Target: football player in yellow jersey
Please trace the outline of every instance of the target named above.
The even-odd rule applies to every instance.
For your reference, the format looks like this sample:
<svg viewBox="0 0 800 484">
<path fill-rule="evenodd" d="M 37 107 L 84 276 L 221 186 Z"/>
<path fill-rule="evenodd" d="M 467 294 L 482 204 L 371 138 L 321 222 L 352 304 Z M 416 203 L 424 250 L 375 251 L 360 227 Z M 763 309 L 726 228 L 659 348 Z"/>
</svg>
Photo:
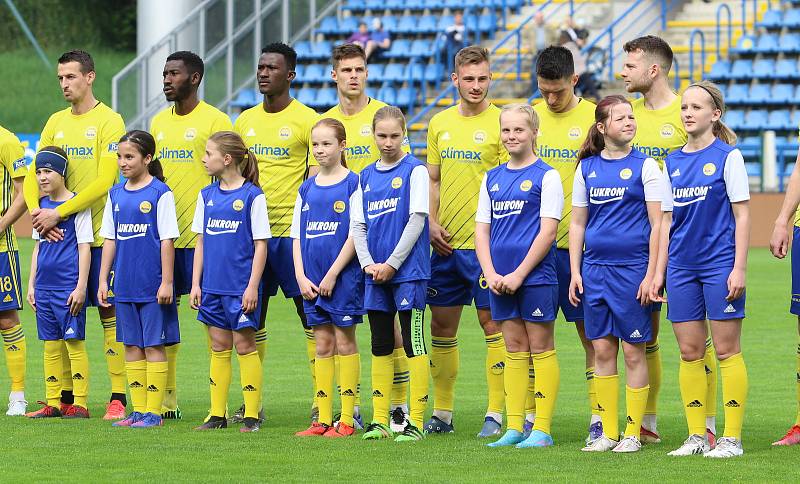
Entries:
<svg viewBox="0 0 800 484">
<path fill-rule="evenodd" d="M 6 414 L 10 416 L 25 416 L 27 405 L 24 392 L 26 365 L 26 340 L 19 318 L 19 311 L 22 307 L 18 248 L 13 225 L 26 210 L 25 200 L 22 195 L 23 187 L 23 178 L 27 171 L 23 147 L 18 138 L 0 125 L 0 205 L 0 300 L 0 334 L 3 340 L 3 351 L 11 385 L 8 408 Z"/>
<path fill-rule="evenodd" d="M 34 228 L 47 239 L 62 237 L 52 230 L 61 219 L 91 207 L 95 239 L 92 248 L 91 264 L 87 289 L 87 304 L 97 307 L 104 334 L 104 348 L 111 385 L 111 396 L 104 419 L 111 420 L 124 418 L 126 401 L 126 380 L 123 345 L 116 338 L 116 313 L 113 306 L 103 307 L 98 304 L 97 295 L 103 238 L 99 236 L 103 207 L 108 191 L 118 179 L 117 143 L 126 130 L 121 116 L 96 99 L 92 90 L 95 74 L 94 61 L 85 51 L 69 51 L 58 59 L 57 74 L 63 96 L 71 106 L 52 115 L 48 120 L 41 134 L 40 146 L 56 145 L 62 148 L 68 156 L 67 188 L 78 194 L 55 209 L 39 209 L 39 186 L 33 169 L 25 177 L 24 194 L 31 213 Z M 64 372 L 62 383 L 62 414 L 73 417 L 89 417 L 86 409 L 74 405 L 73 378 L 68 354 L 64 346 L 62 356 Z M 112 273 L 110 285 L 114 286 Z"/>
<path fill-rule="evenodd" d="M 196 235 L 190 230 L 199 191 L 212 181 L 202 164 L 207 138 L 217 131 L 232 131 L 232 124 L 227 114 L 198 99 L 198 91 L 204 72 L 204 64 L 201 58 L 192 52 L 178 51 L 167 56 L 163 74 L 163 90 L 166 100 L 174 104 L 160 112 L 151 121 L 150 132 L 156 140 L 156 157 L 160 160 L 167 183 L 174 195 L 180 235 L 175 244 L 174 288 L 176 296 L 187 294 L 191 291 L 193 261 Z M 170 419 L 181 419 L 181 413 L 177 404 L 176 381 L 176 362 L 179 344 L 166 347 L 168 362 L 168 375 L 161 418 Z"/>
<path fill-rule="evenodd" d="M 633 140 L 633 147 L 653 158 L 662 166 L 667 154 L 682 147 L 687 142 L 687 134 L 681 120 L 681 99 L 670 87 L 668 76 L 673 60 L 673 52 L 668 43 L 659 37 L 648 35 L 627 42 L 622 49 L 627 53 L 621 74 L 628 92 L 637 92 L 643 95 L 632 103 L 638 129 Z M 654 303 L 652 318 L 653 339 L 646 346 L 650 387 L 646 412 L 642 423 L 641 438 L 642 443 L 660 443 L 656 420 L 657 404 L 662 378 L 662 365 L 658 338 L 661 308 L 661 303 Z M 705 362 L 707 378 L 707 436 L 710 442 L 715 442 L 715 428 L 717 381 L 717 360 L 710 335 L 706 342 Z"/>
<path fill-rule="evenodd" d="M 316 173 L 318 166 L 313 157 L 309 156 L 310 130 L 319 117 L 317 113 L 289 95 L 290 83 L 295 79 L 296 53 L 290 46 L 280 43 L 272 43 L 263 48 L 258 63 L 256 76 L 263 102 L 245 111 L 237 118 L 234 129 L 242 138 L 250 151 L 254 153 L 258 161 L 260 185 L 269 201 L 268 207 L 270 226 L 273 238 L 268 241 L 268 253 L 267 262 L 263 275 L 263 297 L 260 316 L 262 328 L 257 334 L 257 339 L 264 342 L 259 346 L 259 353 L 263 359 L 266 342 L 265 322 L 267 314 L 269 298 L 276 295 L 280 286 L 286 298 L 292 298 L 302 325 L 311 339 L 305 339 L 312 344 L 308 355 L 311 367 L 316 356 L 312 330 L 306 323 L 302 297 L 295 277 L 290 232 L 294 205 L 299 187 L 306 178 Z M 237 423 L 244 413 L 241 407 L 230 419 Z"/>
<path fill-rule="evenodd" d="M 505 345 L 499 325 L 491 319 L 488 290 L 475 251 L 474 237 L 478 195 L 483 177 L 488 170 L 508 161 L 509 156 L 500 139 L 499 109 L 486 100 L 492 77 L 488 51 L 478 45 L 462 48 L 455 56 L 455 71 L 450 77 L 460 96 L 460 103 L 435 115 L 428 124 L 427 161 L 430 179 L 430 237 L 433 250 L 427 300 L 432 313 L 431 330 L 432 339 L 431 370 L 434 386 L 434 412 L 424 431 L 431 433 L 453 433 L 454 388 L 459 366 L 457 333 L 463 306 L 475 303 L 479 322 L 483 330 L 487 347 L 486 370 L 489 396 L 488 407 L 479 437 L 490 437 L 500 433 L 505 402 L 503 373 L 505 357 Z"/>
<path fill-rule="evenodd" d="M 560 46 L 549 46 L 539 53 L 536 68 L 537 82 L 543 101 L 534 107 L 540 119 L 539 132 L 537 139 L 539 157 L 560 173 L 565 198 L 563 215 L 558 227 L 557 241 L 557 272 L 559 287 L 559 306 L 566 320 L 574 323 L 585 351 L 586 377 L 592 414 L 587 443 L 603 435 L 594 388 L 594 353 L 591 342 L 585 337 L 582 305 L 574 306 L 568 300 L 568 288 L 571 276 L 569 263 L 568 236 L 570 221 L 573 180 L 577 162 L 578 151 L 594 121 L 595 104 L 575 96 L 574 89 L 578 77 L 575 73 L 573 56 L 569 50 Z"/>
</svg>

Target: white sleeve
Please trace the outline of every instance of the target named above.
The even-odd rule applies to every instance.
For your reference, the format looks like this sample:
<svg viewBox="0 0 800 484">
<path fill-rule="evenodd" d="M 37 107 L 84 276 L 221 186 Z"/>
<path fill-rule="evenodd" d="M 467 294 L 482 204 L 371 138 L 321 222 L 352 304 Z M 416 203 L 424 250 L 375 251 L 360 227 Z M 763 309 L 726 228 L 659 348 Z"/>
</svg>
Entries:
<svg viewBox="0 0 800 484">
<path fill-rule="evenodd" d="M 363 207 L 363 195 L 362 190 L 360 184 L 351 196 L 350 201 L 350 213 L 351 223 L 365 223 L 365 219 Z"/>
<path fill-rule="evenodd" d="M 540 218 L 549 218 L 561 220 L 564 203 L 564 197 L 563 188 L 558 170 L 551 169 L 543 176 L 541 197 Z"/>
<path fill-rule="evenodd" d="M 177 221 L 175 202 L 173 193 L 170 190 L 161 195 L 157 203 L 157 227 L 160 240 L 177 239 L 180 233 Z"/>
<path fill-rule="evenodd" d="M 582 162 L 579 162 L 574 175 L 572 194 L 572 206 L 579 207 L 588 207 L 588 199 L 586 189 L 585 180 L 582 173 Z"/>
<path fill-rule="evenodd" d="M 252 234 L 253 234 L 253 240 L 260 240 L 272 238 L 269 222 L 266 199 L 265 195 L 262 193 L 255 197 L 251 205 L 250 213 Z"/>
<path fill-rule="evenodd" d="M 749 182 L 742 154 L 738 149 L 734 149 L 728 155 L 725 161 L 723 172 L 723 176 L 726 186 L 727 195 L 731 203 L 745 201 L 750 199 L 749 188 Z"/>
<path fill-rule="evenodd" d="M 116 240 L 116 233 L 113 215 L 113 210 L 110 196 L 108 194 L 103 214 L 99 235 L 106 239 Z"/>
<path fill-rule="evenodd" d="M 33 240 L 37 241 L 41 240 L 41 238 L 38 232 L 34 229 L 32 230 L 32 234 L 31 236 Z"/>
<path fill-rule="evenodd" d="M 298 193 L 294 206 L 292 221 L 290 232 L 290 237 L 294 239 L 300 239 L 301 235 L 301 230 L 300 225 L 301 221 L 302 199 L 301 195 Z M 352 201 L 352 195 L 351 198 Z"/>
<path fill-rule="evenodd" d="M 191 228 L 192 232 L 199 234 L 202 234 L 204 229 L 205 216 L 204 212 L 205 202 L 202 195 L 202 192 L 199 192 L 198 195 L 192 223 Z"/>
<path fill-rule="evenodd" d="M 423 213 L 427 215 L 429 212 L 429 174 L 425 165 L 420 165 L 413 169 L 410 178 L 410 204 L 409 213 Z"/>
<path fill-rule="evenodd" d="M 475 221 L 480 223 L 491 224 L 491 201 L 487 187 L 487 175 L 484 174 L 479 193 L 478 205 L 476 215 Z"/>
<path fill-rule="evenodd" d="M 94 243 L 94 233 L 91 214 L 91 209 L 86 209 L 76 214 L 74 223 L 76 232 L 77 243 Z"/>
<path fill-rule="evenodd" d="M 665 163 L 664 167 L 664 171 L 662 173 L 662 183 L 663 197 L 661 207 L 662 212 L 672 212 L 673 210 L 674 199 L 673 199 L 671 182 L 667 171 L 667 167 Z"/>
<path fill-rule="evenodd" d="M 644 186 L 644 194 L 646 202 L 663 202 L 664 197 L 663 174 L 659 168 L 657 162 L 652 158 L 647 158 L 644 162 L 642 172 L 642 182 Z"/>
</svg>

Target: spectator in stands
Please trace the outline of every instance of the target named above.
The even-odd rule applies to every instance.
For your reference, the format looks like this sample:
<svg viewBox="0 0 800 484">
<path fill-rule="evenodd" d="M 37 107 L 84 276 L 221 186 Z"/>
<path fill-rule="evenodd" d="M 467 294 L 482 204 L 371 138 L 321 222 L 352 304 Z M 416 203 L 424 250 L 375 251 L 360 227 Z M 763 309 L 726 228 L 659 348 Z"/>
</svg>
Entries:
<svg viewBox="0 0 800 484">
<path fill-rule="evenodd" d="M 358 30 L 351 35 L 347 40 L 347 43 L 352 43 L 356 44 L 365 49 L 370 39 L 370 35 L 367 24 L 364 22 L 360 22 L 358 26 Z"/>
<path fill-rule="evenodd" d="M 587 71 L 587 60 L 586 56 L 582 51 L 580 44 L 573 38 L 571 33 L 567 30 L 561 30 L 559 38 L 559 44 L 572 52 L 575 68 L 575 74 L 579 76 L 576 88 L 580 93 L 582 97 L 595 101 L 599 100 L 599 93 L 594 73 Z"/>
<path fill-rule="evenodd" d="M 444 50 L 447 60 L 448 72 L 454 72 L 454 54 L 466 46 L 465 31 L 466 30 L 464 22 L 463 13 L 460 11 L 456 11 L 453 16 L 453 24 L 445 28 L 443 35 L 444 43 Z"/>
<path fill-rule="evenodd" d="M 546 23 L 543 12 L 536 12 L 531 22 L 525 27 L 526 43 L 533 57 L 532 66 L 532 92 L 538 88 L 535 71 L 539 52 L 548 46 L 556 43 L 558 32 L 554 25 Z"/>
<path fill-rule="evenodd" d="M 367 62 L 370 62 L 376 58 L 378 58 L 391 47 L 391 39 L 388 32 L 383 29 L 381 20 L 376 17 L 373 21 L 373 31 L 370 33 L 369 40 L 366 45 L 365 50 L 367 58 Z"/>
</svg>

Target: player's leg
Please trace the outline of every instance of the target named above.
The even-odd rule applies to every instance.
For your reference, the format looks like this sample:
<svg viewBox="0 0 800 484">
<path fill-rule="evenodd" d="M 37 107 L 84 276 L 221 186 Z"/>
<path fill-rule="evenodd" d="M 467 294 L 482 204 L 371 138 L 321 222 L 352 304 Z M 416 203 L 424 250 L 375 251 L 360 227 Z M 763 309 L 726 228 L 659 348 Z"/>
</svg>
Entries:
<svg viewBox="0 0 800 484">
<path fill-rule="evenodd" d="M 589 442 L 582 450 L 592 452 L 599 452 L 610 451 L 617 445 L 619 437 L 618 411 L 619 399 L 619 378 L 617 366 L 617 358 L 619 347 L 619 340 L 612 334 L 608 334 L 591 340 L 594 347 L 595 360 L 594 381 L 597 402 L 596 409 L 600 414 L 602 421 L 602 435 Z"/>
<path fill-rule="evenodd" d="M 182 413 L 178 405 L 177 382 L 177 366 L 178 356 L 181 346 L 179 342 L 165 347 L 167 362 L 167 378 L 161 413 L 162 419 L 182 419 Z M 174 291 L 180 305 L 180 296 L 188 295 L 191 291 L 193 268 L 194 248 L 176 248 L 175 252 L 174 271 Z"/>
<path fill-rule="evenodd" d="M 796 389 L 797 393 L 797 412 L 795 422 L 781 439 L 771 445 L 778 446 L 795 445 L 800 444 L 800 343 L 797 344 L 797 364 L 796 369 L 797 381 L 797 385 Z M 798 317 L 798 333 L 800 336 L 800 317 Z M 793 303 L 793 312 L 794 310 L 794 301 Z M 793 294 L 798 294 L 793 291 Z"/>
<path fill-rule="evenodd" d="M 613 451 L 624 453 L 637 452 L 642 448 L 640 440 L 643 416 L 647 405 L 650 387 L 648 383 L 649 371 L 647 366 L 646 349 L 646 343 L 630 343 L 623 340 L 622 344 L 625 364 L 626 384 L 626 423 L 623 438 Z M 642 318 L 646 321 L 651 316 L 645 313 Z"/>
<path fill-rule="evenodd" d="M 393 377 L 394 325 L 394 311 L 390 312 L 373 309 L 368 309 L 368 316 L 371 333 L 371 342 L 372 358 L 371 371 L 373 418 L 371 423 L 367 427 L 363 439 L 381 439 L 390 437 L 392 433 L 389 424 L 390 395 Z M 391 294 L 382 294 L 390 290 L 372 285 L 367 285 L 365 301 L 378 300 L 384 304 L 364 304 L 368 308 L 377 306 L 388 310 Z"/>
<path fill-rule="evenodd" d="M 346 437 L 355 434 L 355 423 L 354 414 L 357 391 L 359 387 L 361 367 L 355 332 L 356 325 L 361 323 L 362 316 L 353 314 L 345 325 L 344 316 L 337 315 L 333 325 L 335 341 L 335 348 L 330 350 L 338 355 L 339 363 L 339 378 L 341 409 L 341 414 L 338 422 L 323 435 L 327 437 Z"/>
<path fill-rule="evenodd" d="M 394 362 L 394 377 L 391 398 L 391 427 L 393 431 L 400 432 L 404 429 L 408 413 L 409 364 L 408 359 L 403 346 L 403 339 L 400 327 L 399 321 L 395 321 L 394 335 L 395 337 L 395 349 L 393 354 Z"/>
<path fill-rule="evenodd" d="M 798 334 L 800 337 L 800 227 L 793 227 L 793 242 L 791 248 L 791 257 L 792 291 L 790 303 L 790 313 L 797 316 L 798 328 Z M 776 441 L 771 445 L 795 445 L 800 444 L 800 342 L 798 342 L 797 349 L 797 365 L 796 369 L 797 389 L 797 411 L 795 423 L 780 440 Z"/>
<path fill-rule="evenodd" d="M 240 380 L 245 408 L 243 424 L 239 432 L 253 432 L 260 430 L 259 417 L 259 412 L 262 406 L 263 376 L 262 365 L 257 353 L 255 338 L 255 327 L 258 323 L 254 321 L 253 326 L 241 327 L 233 332 L 233 340 L 237 353 L 240 370 Z"/>
<path fill-rule="evenodd" d="M 426 290 L 426 281 L 414 281 L 394 285 L 394 291 L 395 305 L 399 308 L 398 315 L 401 328 L 404 348 L 408 361 L 410 377 L 410 406 L 409 419 L 401 433 L 396 437 L 395 441 L 412 441 L 421 440 L 424 436 L 421 429 L 428 401 L 430 382 L 430 364 L 425 339 L 424 321 Z"/>
<path fill-rule="evenodd" d="M 505 366 L 506 350 L 504 339 L 499 324 L 491 319 L 491 313 L 488 308 L 483 309 L 477 308 L 477 317 L 483 331 L 487 350 L 485 364 L 485 371 L 488 393 L 488 403 L 483 426 L 477 437 L 488 437 L 499 434 L 502 426 L 503 411 L 505 404 L 504 370 Z"/>
<path fill-rule="evenodd" d="M 227 421 L 225 417 L 227 406 L 227 399 L 232 377 L 232 368 L 231 359 L 233 344 L 233 338 L 232 331 L 223 328 L 221 324 L 217 326 L 205 321 L 207 325 L 212 346 L 209 378 L 211 405 L 211 417 L 202 425 L 196 428 L 200 430 L 206 430 L 223 428 L 227 427 Z M 203 304 L 197 318 L 201 319 L 201 313 L 205 314 L 204 307 L 209 307 L 208 314 L 212 313 L 210 304 Z M 204 302 L 210 302 L 203 293 Z"/>
<path fill-rule="evenodd" d="M 662 377 L 662 364 L 660 348 L 658 337 L 660 325 L 660 320 L 661 312 L 659 303 L 659 308 L 651 313 L 650 319 L 653 337 L 651 341 L 648 341 L 645 347 L 648 372 L 649 387 L 647 406 L 642 422 L 640 433 L 641 443 L 659 443 L 661 440 L 657 428 L 657 409 L 658 397 L 660 392 Z"/>
<path fill-rule="evenodd" d="M 25 414 L 28 418 L 53 418 L 62 416 L 60 409 L 61 381 L 63 373 L 61 352 L 64 345 L 61 323 L 59 325 L 52 308 L 52 303 L 49 297 L 48 291 L 39 289 L 34 291 L 36 307 L 36 318 L 38 338 L 43 342 L 43 377 L 45 385 L 45 404 L 39 409 Z"/>
<path fill-rule="evenodd" d="M 7 251 L 4 257 L 0 257 L 0 334 L 3 340 L 3 348 L 8 372 L 11 383 L 8 408 L 6 414 L 10 416 L 24 416 L 27 408 L 24 391 L 25 387 L 27 344 L 23 329 L 20 323 L 18 311 L 22 309 L 22 295 L 20 283 L 19 258 L 17 251 Z"/>
<path fill-rule="evenodd" d="M 90 376 L 89 360 L 85 344 L 85 333 L 86 309 L 82 308 L 78 315 L 72 315 L 66 302 L 69 297 L 69 291 L 58 291 L 53 299 L 61 303 L 53 308 L 61 324 L 61 332 L 63 336 L 63 341 L 69 356 L 74 397 L 74 404 L 63 416 L 67 418 L 89 418 L 88 399 Z M 119 418 L 124 418 L 124 414 Z"/>
<path fill-rule="evenodd" d="M 118 323 L 117 340 L 124 344 L 125 370 L 133 409 L 126 418 L 111 425 L 116 427 L 125 426 L 127 427 L 140 420 L 146 411 L 147 401 L 147 363 L 146 359 L 141 308 L 141 304 L 117 301 L 115 305 L 118 316 Z"/>
<path fill-rule="evenodd" d="M 317 421 L 312 423 L 308 429 L 296 433 L 295 436 L 322 436 L 333 426 L 333 397 L 335 365 L 334 360 L 334 355 L 336 347 L 336 334 L 328 313 L 309 304 L 305 308 L 309 312 L 306 316 L 308 323 L 313 329 L 316 348 L 315 353 L 316 399 L 319 416 Z"/>
<path fill-rule="evenodd" d="M 711 336 L 710 328 L 707 329 L 708 336 L 706 342 L 706 349 L 704 357 L 704 367 L 706 373 L 707 387 L 706 426 L 706 438 L 711 448 L 714 448 L 716 444 L 716 421 L 717 407 L 718 385 L 718 360 Z"/>
<path fill-rule="evenodd" d="M 146 367 L 147 377 L 147 396 L 146 411 L 141 420 L 133 424 L 132 427 L 147 428 L 160 426 L 164 423 L 160 414 L 163 404 L 168 376 L 168 361 L 165 346 L 180 343 L 180 336 L 177 305 L 174 301 L 170 304 L 145 303 L 141 305 L 141 312 L 145 352 L 147 361 Z"/>
<path fill-rule="evenodd" d="M 507 419 L 505 434 L 498 440 L 489 444 L 488 447 L 499 447 L 515 445 L 524 440 L 523 429 L 525 399 L 527 394 L 530 353 L 530 342 L 525 323 L 520 317 L 499 320 L 500 310 L 500 299 L 512 299 L 514 296 L 498 296 L 493 299 L 493 309 L 499 321 L 506 350 L 504 377 L 506 415 Z"/>
</svg>

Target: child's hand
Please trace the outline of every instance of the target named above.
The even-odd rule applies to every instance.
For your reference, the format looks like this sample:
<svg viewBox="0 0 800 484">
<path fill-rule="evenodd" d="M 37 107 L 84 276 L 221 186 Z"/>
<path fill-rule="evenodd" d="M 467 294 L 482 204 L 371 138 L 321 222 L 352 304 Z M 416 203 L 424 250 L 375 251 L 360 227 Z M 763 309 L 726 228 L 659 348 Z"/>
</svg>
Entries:
<svg viewBox="0 0 800 484">
<path fill-rule="evenodd" d="M 649 293 L 649 297 L 652 302 L 657 302 L 666 303 L 667 301 L 663 295 L 665 282 L 663 274 L 655 274 L 650 282 Z"/>
<path fill-rule="evenodd" d="M 98 293 L 97 295 L 100 306 L 107 308 L 112 306 L 108 302 L 108 285 L 106 281 L 100 280 L 98 287 Z"/>
<path fill-rule="evenodd" d="M 193 310 L 198 310 L 200 306 L 202 293 L 200 286 L 193 285 L 190 292 L 190 305 Z"/>
<path fill-rule="evenodd" d="M 523 282 L 523 278 L 519 276 L 516 272 L 513 272 L 502 277 L 502 278 L 499 282 L 499 286 L 502 292 L 509 294 L 515 294 L 516 292 L 521 286 Z"/>
<path fill-rule="evenodd" d="M 302 297 L 306 300 L 312 300 L 318 296 L 319 292 L 319 288 L 315 285 L 307 277 L 303 277 L 300 279 L 298 279 L 298 284 L 301 291 Z"/>
<path fill-rule="evenodd" d="M 27 300 L 34 312 L 36 311 L 35 292 L 34 287 L 33 285 L 29 285 L 27 295 Z"/>
<path fill-rule="evenodd" d="M 373 274 L 373 278 L 374 282 L 379 283 L 384 283 L 388 282 L 393 278 L 396 273 L 395 269 L 389 265 L 385 263 L 376 264 Z"/>
<path fill-rule="evenodd" d="M 580 299 L 579 294 L 582 295 L 584 290 L 583 288 L 582 275 L 573 272 L 571 278 L 568 291 L 569 296 L 569 300 L 572 305 L 576 307 L 580 304 Z"/>
<path fill-rule="evenodd" d="M 170 283 L 166 283 L 162 282 L 159 287 L 157 294 L 157 300 L 158 304 L 165 305 L 173 303 L 173 285 Z"/>
<path fill-rule="evenodd" d="M 500 286 L 503 277 L 496 273 L 491 273 L 493 274 L 483 275 L 487 283 L 488 287 L 494 294 L 498 295 L 502 294 Z"/>
<path fill-rule="evenodd" d="M 337 277 L 329 272 L 325 276 L 320 283 L 318 287 L 318 291 L 320 296 L 327 297 L 331 296 L 337 281 Z"/>
<path fill-rule="evenodd" d="M 244 313 L 248 314 L 253 312 L 256 308 L 258 304 L 258 292 L 257 288 L 252 287 L 248 286 L 245 290 L 242 297 L 242 308 Z"/>
<path fill-rule="evenodd" d="M 84 305 L 86 298 L 86 289 L 77 287 L 72 291 L 67 301 L 70 308 L 70 312 L 73 316 L 77 316 L 80 312 Z"/>
</svg>

